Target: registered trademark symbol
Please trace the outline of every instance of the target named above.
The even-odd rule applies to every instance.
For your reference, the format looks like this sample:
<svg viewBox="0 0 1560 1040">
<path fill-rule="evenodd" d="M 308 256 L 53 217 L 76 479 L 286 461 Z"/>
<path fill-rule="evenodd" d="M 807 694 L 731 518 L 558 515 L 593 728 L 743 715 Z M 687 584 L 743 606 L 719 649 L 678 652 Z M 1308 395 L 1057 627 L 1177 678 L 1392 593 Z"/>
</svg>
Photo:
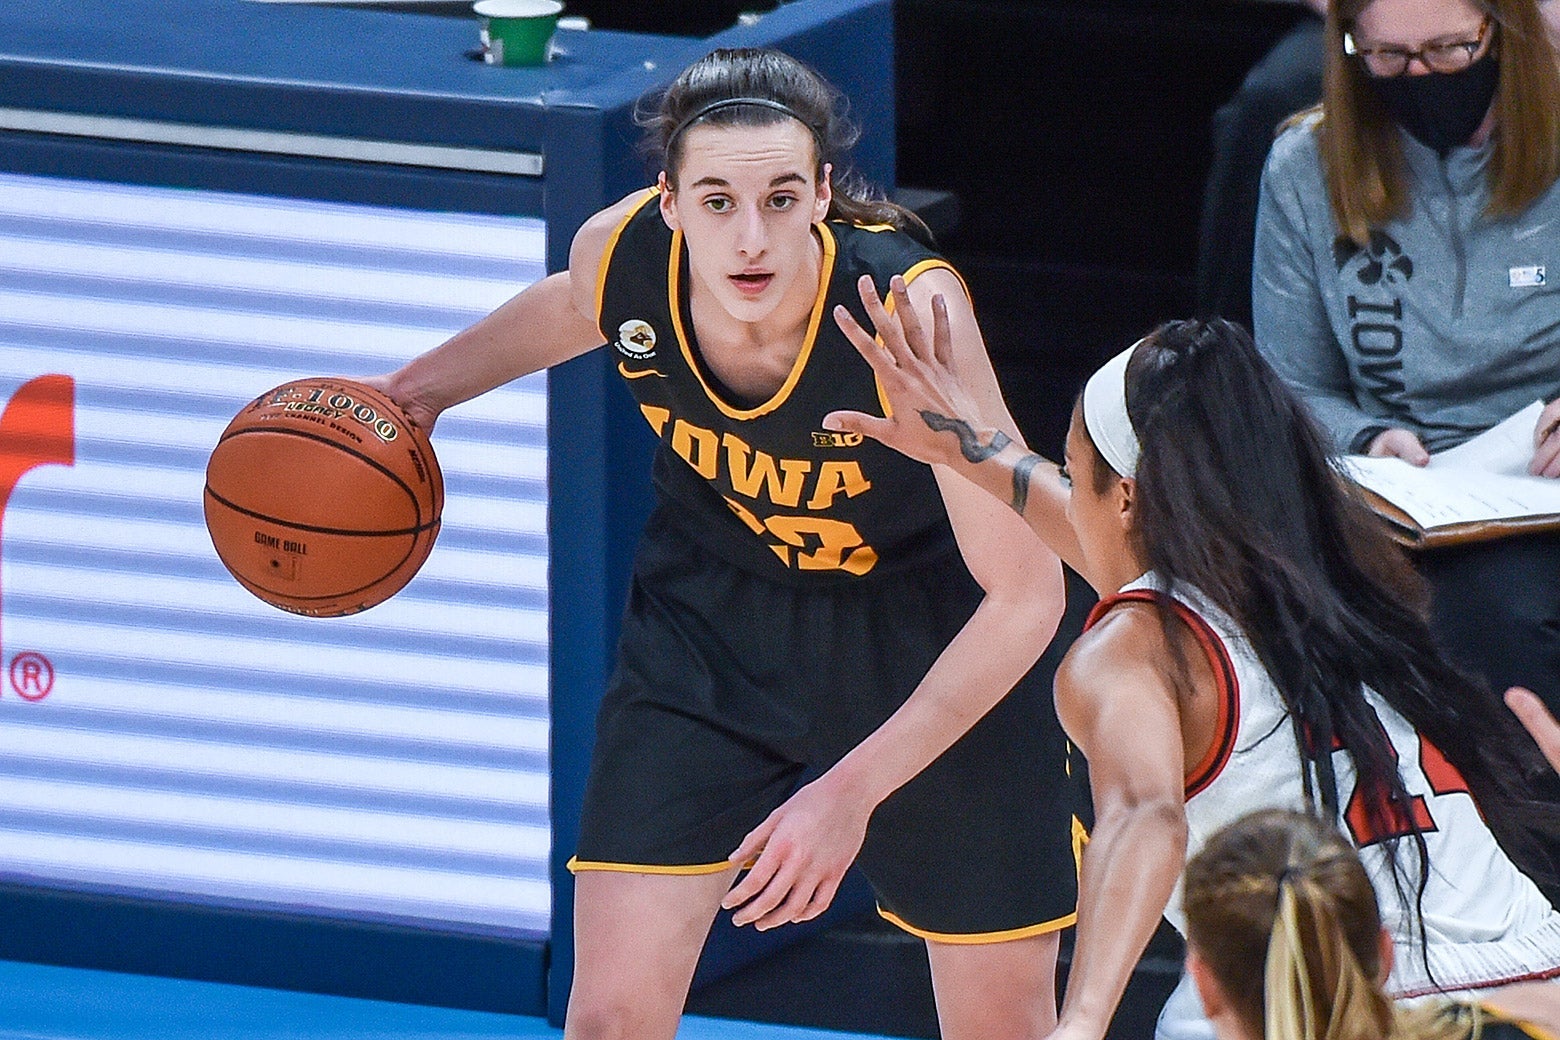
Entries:
<svg viewBox="0 0 1560 1040">
<path fill-rule="evenodd" d="M 37 702 L 48 696 L 54 684 L 54 668 L 48 658 L 37 652 L 28 651 L 19 653 L 12 658 L 8 672 L 10 685 L 14 692 L 25 700 Z"/>
</svg>

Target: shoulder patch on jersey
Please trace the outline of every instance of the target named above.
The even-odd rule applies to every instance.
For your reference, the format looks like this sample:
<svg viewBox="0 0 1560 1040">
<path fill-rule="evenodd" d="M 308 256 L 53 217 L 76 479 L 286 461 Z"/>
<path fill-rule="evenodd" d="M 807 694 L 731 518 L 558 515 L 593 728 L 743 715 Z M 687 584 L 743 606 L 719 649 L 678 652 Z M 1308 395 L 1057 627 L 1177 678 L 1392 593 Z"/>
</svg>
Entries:
<svg viewBox="0 0 1560 1040">
<path fill-rule="evenodd" d="M 618 351 L 628 357 L 635 359 L 646 359 L 654 356 L 657 339 L 657 335 L 653 327 L 646 321 L 635 318 L 630 318 L 620 324 L 615 345 Z"/>
</svg>

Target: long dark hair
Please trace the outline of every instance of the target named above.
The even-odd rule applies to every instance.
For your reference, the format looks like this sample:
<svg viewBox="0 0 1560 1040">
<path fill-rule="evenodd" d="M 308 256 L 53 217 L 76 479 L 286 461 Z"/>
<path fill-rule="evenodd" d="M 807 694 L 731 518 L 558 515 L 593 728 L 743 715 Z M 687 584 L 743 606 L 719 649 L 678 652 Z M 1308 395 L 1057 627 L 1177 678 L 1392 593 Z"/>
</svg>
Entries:
<svg viewBox="0 0 1560 1040">
<path fill-rule="evenodd" d="M 1134 539 L 1144 562 L 1165 581 L 1197 588 L 1245 633 L 1288 708 L 1303 762 L 1306 794 L 1330 818 L 1343 809 L 1332 768 L 1332 749 L 1342 747 L 1353 761 L 1359 798 L 1349 807 L 1363 809 L 1370 834 L 1412 838 L 1421 868 L 1412 874 L 1403 867 L 1396 839 L 1385 842 L 1400 887 L 1417 874 L 1416 899 L 1427 878 L 1424 842 L 1389 739 L 1363 692 L 1368 686 L 1426 737 L 1462 775 L 1493 832 L 1528 875 L 1553 890 L 1554 815 L 1530 796 L 1549 772 L 1532 741 L 1489 688 L 1453 665 L 1439 650 L 1427 624 L 1425 584 L 1337 467 L 1321 433 L 1301 403 L 1254 349 L 1244 328 L 1222 319 L 1162 324 L 1136 350 L 1126 372 L 1128 415 L 1142 445 L 1136 476 Z M 1168 606 L 1160 612 L 1169 637 L 1178 624 Z"/>
<path fill-rule="evenodd" d="M 781 51 L 756 48 L 716 49 L 685 68 L 651 108 L 641 108 L 636 119 L 647 132 L 645 149 L 658 159 L 674 189 L 686 133 L 694 126 L 768 126 L 795 117 L 807 127 L 816 142 L 816 174 L 821 180 L 825 163 L 833 166 L 830 181 L 833 193 L 827 219 L 866 225 L 889 225 L 931 245 L 933 236 L 917 214 L 878 195 L 845 164 L 848 153 L 860 132 L 847 116 L 843 95 L 811 67 Z M 708 105 L 735 98 L 763 99 L 777 105 L 739 104 L 696 115 Z"/>
</svg>

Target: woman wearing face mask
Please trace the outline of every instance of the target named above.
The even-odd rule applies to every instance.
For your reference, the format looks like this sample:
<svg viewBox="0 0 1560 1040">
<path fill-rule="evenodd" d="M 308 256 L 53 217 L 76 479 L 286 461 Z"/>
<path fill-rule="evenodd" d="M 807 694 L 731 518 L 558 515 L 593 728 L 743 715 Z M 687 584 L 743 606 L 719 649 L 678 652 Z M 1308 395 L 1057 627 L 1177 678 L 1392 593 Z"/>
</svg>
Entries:
<svg viewBox="0 0 1560 1040">
<path fill-rule="evenodd" d="M 1560 168 L 1560 73 L 1538 0 L 1334 0 L 1328 12 L 1323 104 L 1295 119 L 1276 142 L 1264 175 L 1254 255 L 1253 308 L 1256 346 L 1306 402 L 1341 451 L 1398 457 L 1418 466 L 1539 399 L 1548 403 L 1533 431 L 1531 473 L 1560 478 Z M 1416 561 L 1435 589 L 1435 631 L 1451 655 L 1498 689 L 1519 683 L 1533 689 L 1554 709 L 1560 701 L 1560 535 L 1541 534 L 1421 552 Z"/>
</svg>

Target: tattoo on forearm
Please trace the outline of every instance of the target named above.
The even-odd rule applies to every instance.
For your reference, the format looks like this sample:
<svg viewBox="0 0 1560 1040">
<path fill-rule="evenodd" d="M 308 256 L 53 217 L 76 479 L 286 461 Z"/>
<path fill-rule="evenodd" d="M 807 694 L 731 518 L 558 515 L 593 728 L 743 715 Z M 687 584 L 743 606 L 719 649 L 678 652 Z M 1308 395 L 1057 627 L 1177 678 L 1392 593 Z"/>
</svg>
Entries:
<svg viewBox="0 0 1560 1040">
<path fill-rule="evenodd" d="M 1027 503 L 1031 473 L 1035 467 L 1045 461 L 1040 455 L 1031 453 L 1024 456 L 1013 466 L 1013 497 L 1010 505 L 1018 515 L 1024 515 Z"/>
<path fill-rule="evenodd" d="M 972 463 L 979 463 L 996 455 L 1012 442 L 1006 434 L 999 430 L 995 432 L 989 445 L 982 445 L 970 424 L 962 419 L 951 418 L 923 409 L 919 413 L 928 427 L 937 432 L 953 431 L 958 437 L 961 453 L 966 460 Z"/>
</svg>

